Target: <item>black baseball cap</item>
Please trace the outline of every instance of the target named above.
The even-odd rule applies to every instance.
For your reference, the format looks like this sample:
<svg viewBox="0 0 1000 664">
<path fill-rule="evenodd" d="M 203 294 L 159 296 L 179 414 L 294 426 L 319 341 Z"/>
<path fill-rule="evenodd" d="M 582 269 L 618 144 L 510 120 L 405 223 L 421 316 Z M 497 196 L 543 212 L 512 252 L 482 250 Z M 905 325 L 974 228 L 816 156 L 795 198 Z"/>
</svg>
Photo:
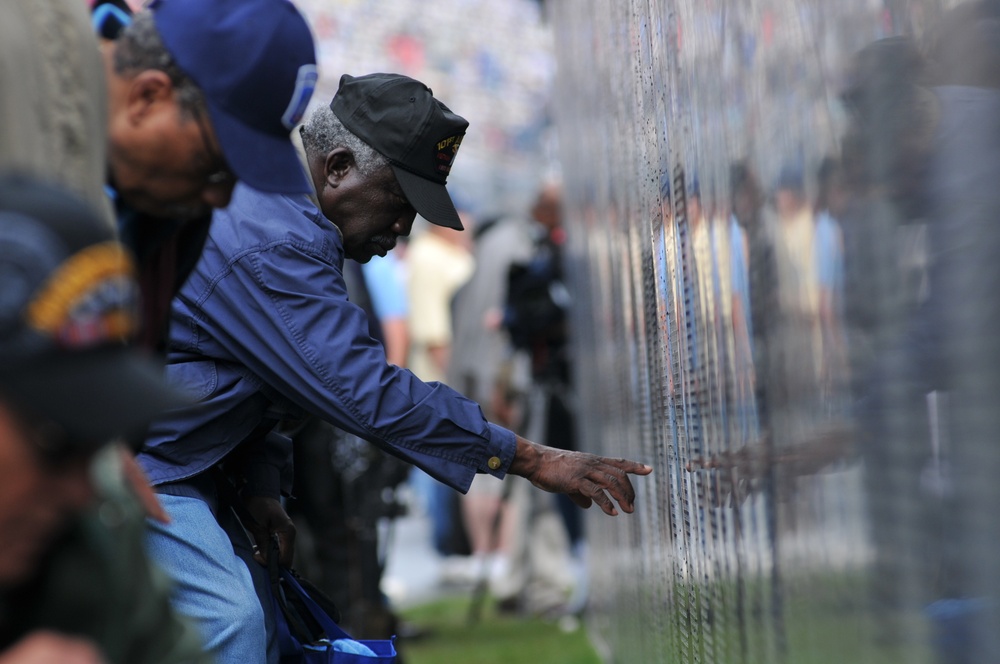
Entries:
<svg viewBox="0 0 1000 664">
<path fill-rule="evenodd" d="M 0 398 L 27 414 L 58 425 L 72 454 L 95 449 L 117 437 L 137 442 L 150 422 L 162 411 L 188 401 L 164 383 L 162 365 L 126 343 L 138 327 L 138 288 L 133 261 L 127 249 L 116 241 L 110 227 L 81 199 L 57 186 L 23 175 L 0 176 Z"/>
<path fill-rule="evenodd" d="M 463 231 L 463 226 L 445 185 L 452 165 L 469 123 L 434 97 L 431 89 L 421 82 L 401 74 L 376 73 L 358 77 L 343 75 L 330 107 L 346 128 L 388 160 L 408 201 L 421 216 L 435 224 Z"/>
</svg>

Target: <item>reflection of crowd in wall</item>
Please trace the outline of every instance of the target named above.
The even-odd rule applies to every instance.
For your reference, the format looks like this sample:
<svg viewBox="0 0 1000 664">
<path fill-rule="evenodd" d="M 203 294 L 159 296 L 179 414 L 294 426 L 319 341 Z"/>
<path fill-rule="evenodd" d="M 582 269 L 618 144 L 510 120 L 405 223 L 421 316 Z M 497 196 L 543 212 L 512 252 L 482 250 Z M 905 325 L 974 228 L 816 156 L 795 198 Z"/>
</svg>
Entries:
<svg viewBox="0 0 1000 664">
<path fill-rule="evenodd" d="M 996 602 L 996 555 L 984 534 L 998 532 L 988 505 L 996 505 L 995 292 L 997 3 L 991 0 L 755 1 L 651 0 L 647 3 L 587 3 L 572 10 L 552 5 L 559 30 L 561 147 L 580 240 L 576 244 L 594 302 L 577 327 L 598 365 L 583 384 L 587 430 L 608 418 L 622 435 L 619 449 L 639 451 L 657 460 L 656 521 L 612 533 L 643 566 L 665 570 L 653 588 L 594 580 L 604 603 L 602 632 L 622 661 L 641 661 L 662 645 L 680 661 L 730 661 L 736 646 L 748 661 L 811 661 L 836 651 L 841 661 L 882 660 L 880 649 L 921 652 L 946 663 L 996 659 L 997 638 L 983 629 L 976 658 L 967 645 L 979 601 Z M 802 635 L 830 629 L 833 616 L 850 621 L 857 641 L 825 649 Z M 634 348 L 630 325 L 655 316 L 659 330 Z M 614 570 L 622 546 L 598 548 L 599 563 Z M 659 416 L 649 428 L 634 407 L 648 397 Z M 637 265 L 634 237 L 652 245 L 650 260 Z M 655 283 L 656 300 L 620 283 L 644 284 Z M 669 620 L 652 619 L 659 606 L 671 607 Z M 612 117 L 601 122 L 591 108 L 607 109 Z M 636 643 L 638 632 L 663 634 Z"/>
</svg>

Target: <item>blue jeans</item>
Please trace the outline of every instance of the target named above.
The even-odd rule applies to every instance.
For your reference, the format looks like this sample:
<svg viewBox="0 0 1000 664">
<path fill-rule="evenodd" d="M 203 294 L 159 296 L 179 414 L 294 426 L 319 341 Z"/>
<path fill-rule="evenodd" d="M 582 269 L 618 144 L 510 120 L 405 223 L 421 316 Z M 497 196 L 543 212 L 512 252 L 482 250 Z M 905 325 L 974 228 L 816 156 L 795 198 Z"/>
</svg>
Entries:
<svg viewBox="0 0 1000 664">
<path fill-rule="evenodd" d="M 218 519 L 206 502 L 197 498 L 160 494 L 159 499 L 173 521 L 167 525 L 150 521 L 147 537 L 147 549 L 150 557 L 175 581 L 170 600 L 178 612 L 189 617 L 199 626 L 206 648 L 220 664 L 277 664 L 279 658 L 274 629 L 273 606 L 267 570 L 252 559 L 251 542 L 228 508 L 220 508 Z"/>
</svg>

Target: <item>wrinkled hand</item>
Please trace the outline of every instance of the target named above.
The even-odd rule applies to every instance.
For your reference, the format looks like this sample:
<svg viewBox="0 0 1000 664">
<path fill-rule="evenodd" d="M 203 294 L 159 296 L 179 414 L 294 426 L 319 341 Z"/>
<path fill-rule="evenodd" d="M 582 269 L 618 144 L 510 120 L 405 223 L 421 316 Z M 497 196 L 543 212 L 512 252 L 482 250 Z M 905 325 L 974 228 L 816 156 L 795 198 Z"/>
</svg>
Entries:
<svg viewBox="0 0 1000 664">
<path fill-rule="evenodd" d="M 653 471 L 650 466 L 623 459 L 612 459 L 581 452 L 562 450 L 537 444 L 518 436 L 515 457 L 510 466 L 509 472 L 527 478 L 534 486 L 550 492 L 565 493 L 580 507 L 589 508 L 595 501 L 607 515 L 618 515 L 615 502 L 627 513 L 632 513 L 634 509 L 635 492 L 628 474 L 647 475 Z"/>
<path fill-rule="evenodd" d="M 245 500 L 245 506 L 254 519 L 256 523 L 247 525 L 256 542 L 255 559 L 260 563 L 266 565 L 272 535 L 276 535 L 279 543 L 279 565 L 286 567 L 292 567 L 296 532 L 294 524 L 283 508 L 279 500 L 270 497 L 260 496 L 251 496 Z"/>
<path fill-rule="evenodd" d="M 82 639 L 64 636 L 53 632 L 37 631 L 28 635 L 8 649 L 0 653 L 0 664 L 105 664 L 105 660 L 91 642 Z"/>
</svg>

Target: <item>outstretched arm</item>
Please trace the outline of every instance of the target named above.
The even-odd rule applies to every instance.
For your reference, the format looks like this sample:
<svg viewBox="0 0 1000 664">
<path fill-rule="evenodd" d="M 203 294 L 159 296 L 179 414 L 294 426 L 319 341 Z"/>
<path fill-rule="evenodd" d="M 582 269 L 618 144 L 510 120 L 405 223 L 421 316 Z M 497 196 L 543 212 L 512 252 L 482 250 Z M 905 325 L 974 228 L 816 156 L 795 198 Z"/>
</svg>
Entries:
<svg viewBox="0 0 1000 664">
<path fill-rule="evenodd" d="M 565 450 L 544 446 L 517 435 L 515 456 L 509 467 L 509 473 L 524 477 L 537 487 L 550 492 L 565 493 L 580 507 L 589 508 L 594 501 L 607 514 L 615 517 L 618 513 L 615 502 L 627 513 L 632 513 L 634 509 L 635 492 L 628 474 L 647 475 L 653 471 L 650 466 L 623 459 L 613 459 L 582 452 Z"/>
</svg>

